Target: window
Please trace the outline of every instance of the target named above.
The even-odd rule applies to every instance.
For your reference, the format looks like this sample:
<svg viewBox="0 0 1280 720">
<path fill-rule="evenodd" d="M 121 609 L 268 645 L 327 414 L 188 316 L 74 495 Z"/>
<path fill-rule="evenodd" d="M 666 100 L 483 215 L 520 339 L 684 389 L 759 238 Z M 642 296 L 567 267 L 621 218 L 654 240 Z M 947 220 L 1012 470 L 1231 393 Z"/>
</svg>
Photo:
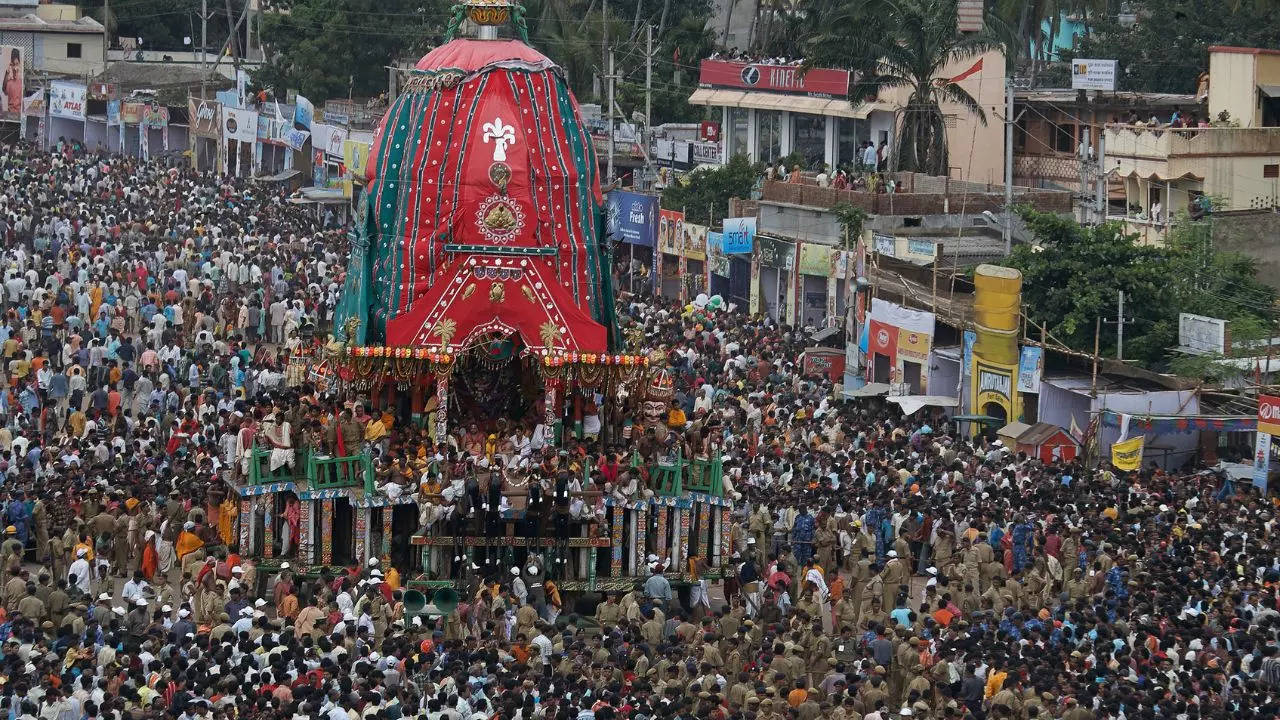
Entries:
<svg viewBox="0 0 1280 720">
<path fill-rule="evenodd" d="M 1269 164 L 1263 166 L 1263 178 L 1280 178 L 1280 164 Z"/>
<path fill-rule="evenodd" d="M 1059 152 L 1070 153 L 1074 154 L 1077 150 L 1076 131 L 1076 126 L 1073 124 L 1053 124 L 1054 132 L 1054 149 Z"/>
<path fill-rule="evenodd" d="M 748 135 L 748 110 L 743 108 L 729 108 L 729 115 L 728 142 L 729 158 L 740 154 L 745 155 L 748 151 L 747 139 Z"/>
<path fill-rule="evenodd" d="M 864 119 L 838 118 L 838 150 L 837 163 L 851 168 L 861 161 L 857 151 L 861 143 L 870 139 L 870 133 L 868 121 Z"/>
<path fill-rule="evenodd" d="M 78 59 L 82 57 L 82 43 L 67 43 L 66 57 L 70 59 Z"/>
<path fill-rule="evenodd" d="M 794 113 L 791 115 L 792 127 L 792 151 L 804 156 L 807 167 L 801 169 L 815 169 L 821 166 L 825 161 L 826 125 L 826 116 Z"/>
<path fill-rule="evenodd" d="M 780 111 L 756 110 L 756 149 L 755 160 L 759 162 L 773 163 L 777 161 L 781 154 L 781 123 L 782 117 Z"/>
</svg>

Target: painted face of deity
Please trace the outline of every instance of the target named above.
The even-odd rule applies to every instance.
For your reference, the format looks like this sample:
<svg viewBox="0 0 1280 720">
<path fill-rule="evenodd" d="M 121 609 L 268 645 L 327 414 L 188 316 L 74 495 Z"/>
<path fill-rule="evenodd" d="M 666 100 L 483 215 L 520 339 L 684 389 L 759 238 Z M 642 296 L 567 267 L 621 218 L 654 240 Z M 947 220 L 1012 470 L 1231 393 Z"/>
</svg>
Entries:
<svg viewBox="0 0 1280 720">
<path fill-rule="evenodd" d="M 643 420 L 645 425 L 656 425 L 660 423 L 667 410 L 667 405 L 665 401 L 647 400 L 642 403 L 642 412 Z"/>
</svg>

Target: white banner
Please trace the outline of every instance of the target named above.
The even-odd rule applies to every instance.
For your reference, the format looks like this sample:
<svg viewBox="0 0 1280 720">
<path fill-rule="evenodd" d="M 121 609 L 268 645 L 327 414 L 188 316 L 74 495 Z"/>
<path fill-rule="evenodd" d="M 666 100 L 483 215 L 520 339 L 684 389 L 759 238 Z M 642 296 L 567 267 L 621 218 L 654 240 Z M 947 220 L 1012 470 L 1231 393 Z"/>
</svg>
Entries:
<svg viewBox="0 0 1280 720">
<path fill-rule="evenodd" d="M 50 87 L 49 116 L 84 121 L 85 115 L 87 89 L 85 85 L 60 81 L 52 81 Z"/>
<path fill-rule="evenodd" d="M 312 149 L 318 151 L 323 151 L 328 159 L 339 160 L 343 157 L 343 144 L 347 137 L 347 129 L 323 123 L 314 123 L 312 127 Z"/>
<path fill-rule="evenodd" d="M 235 108 L 223 107 L 222 114 L 223 136 L 224 140 L 234 140 L 246 143 L 254 143 L 257 138 L 257 113 L 253 111 Z"/>
<path fill-rule="evenodd" d="M 936 319 L 934 314 L 929 312 L 912 310 L 878 298 L 873 298 L 870 313 L 870 319 L 895 327 L 912 332 L 926 334 L 930 336 L 934 335 Z"/>
</svg>

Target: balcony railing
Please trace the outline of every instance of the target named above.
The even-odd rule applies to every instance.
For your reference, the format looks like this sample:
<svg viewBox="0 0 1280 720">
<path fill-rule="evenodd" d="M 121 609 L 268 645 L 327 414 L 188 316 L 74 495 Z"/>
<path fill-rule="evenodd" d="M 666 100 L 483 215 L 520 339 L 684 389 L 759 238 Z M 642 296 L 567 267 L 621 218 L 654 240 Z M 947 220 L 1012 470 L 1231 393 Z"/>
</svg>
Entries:
<svg viewBox="0 0 1280 720">
<path fill-rule="evenodd" d="M 1180 156 L 1195 156 L 1208 157 L 1247 154 L 1280 154 L 1280 128 L 1267 127 L 1261 128 L 1210 127 L 1202 128 L 1177 128 L 1110 124 L 1105 130 L 1107 156 L 1153 159 L 1164 159 Z"/>
</svg>

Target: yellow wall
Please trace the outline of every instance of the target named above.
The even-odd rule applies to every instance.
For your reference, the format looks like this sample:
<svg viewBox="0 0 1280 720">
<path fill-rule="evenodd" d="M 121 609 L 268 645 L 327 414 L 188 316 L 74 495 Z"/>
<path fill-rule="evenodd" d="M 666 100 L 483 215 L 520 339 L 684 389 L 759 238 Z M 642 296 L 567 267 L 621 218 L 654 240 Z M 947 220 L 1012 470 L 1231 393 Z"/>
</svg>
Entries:
<svg viewBox="0 0 1280 720">
<path fill-rule="evenodd" d="M 37 69 L 46 71 L 80 76 L 96 74 L 103 70 L 103 38 L 100 34 L 80 33 L 62 33 L 50 32 L 39 34 L 42 52 L 36 60 Z M 81 51 L 79 58 L 67 58 L 67 43 L 80 43 Z"/>
<path fill-rule="evenodd" d="M 73 4 L 69 4 L 53 3 L 54 4 L 42 4 L 37 6 L 36 11 L 37 16 L 46 21 L 54 21 L 58 20 L 69 21 L 74 21 L 80 18 L 81 14 L 77 6 Z"/>
<path fill-rule="evenodd" d="M 1231 117 L 1239 121 L 1242 127 L 1253 127 L 1257 121 L 1256 87 L 1258 83 L 1255 72 L 1257 55 L 1245 53 L 1223 52 L 1211 52 L 1210 57 L 1210 75 L 1209 114 L 1211 119 L 1216 119 L 1223 110 L 1229 111 Z"/>
<path fill-rule="evenodd" d="M 975 182 L 1003 184 L 1004 162 L 1003 164 L 1005 99 L 1004 92 L 1004 55 L 998 51 L 990 51 L 981 56 L 984 65 L 979 72 L 959 83 L 983 108 L 987 121 L 985 126 L 966 109 L 956 104 L 945 103 L 941 106 L 944 114 L 955 117 L 954 126 L 948 128 L 951 176 Z M 882 94 L 879 101 L 899 108 L 906 105 L 910 96 L 909 88 L 896 88 Z M 948 66 L 938 73 L 938 77 L 952 77 L 969 69 L 979 58 L 972 58 Z"/>
</svg>

